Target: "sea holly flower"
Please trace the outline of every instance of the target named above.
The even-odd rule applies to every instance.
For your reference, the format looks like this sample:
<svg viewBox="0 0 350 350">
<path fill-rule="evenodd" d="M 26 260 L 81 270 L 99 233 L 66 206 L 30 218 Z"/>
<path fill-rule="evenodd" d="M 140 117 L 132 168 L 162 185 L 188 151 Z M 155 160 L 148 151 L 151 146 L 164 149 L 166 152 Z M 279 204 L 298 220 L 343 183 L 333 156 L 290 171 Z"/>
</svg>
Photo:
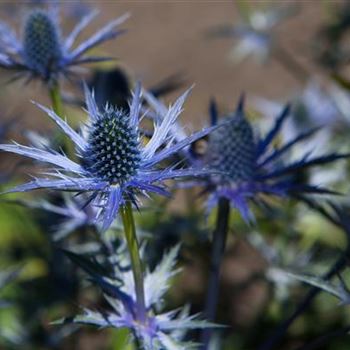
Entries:
<svg viewBox="0 0 350 350">
<path fill-rule="evenodd" d="M 63 38 L 59 24 L 58 12 L 51 8 L 51 10 L 35 9 L 29 13 L 23 27 L 23 33 L 21 39 L 5 22 L 0 22 L 0 67 L 17 72 L 14 79 L 25 77 L 29 79 L 38 78 L 48 83 L 55 81 L 62 75 L 67 76 L 73 73 L 73 68 L 81 64 L 101 61 L 106 59 L 105 57 L 87 56 L 86 53 L 95 47 L 123 33 L 118 27 L 128 18 L 127 14 L 120 17 L 110 22 L 87 39 L 79 44 L 75 45 L 77 38 L 82 31 L 92 20 L 97 14 L 96 10 L 83 17 L 67 37 Z"/>
<path fill-rule="evenodd" d="M 320 156 L 312 156 L 308 152 L 300 158 L 289 162 L 287 157 L 294 147 L 312 136 L 319 129 L 315 128 L 299 134 L 286 143 L 278 147 L 273 147 L 274 141 L 290 113 L 290 106 L 286 106 L 276 120 L 270 131 L 262 138 L 257 137 L 250 123 L 247 119 L 244 112 L 244 98 L 240 99 L 236 112 L 220 121 L 226 123 L 225 128 L 220 128 L 209 135 L 208 148 L 205 157 L 201 160 L 201 165 L 213 170 L 217 170 L 219 174 L 210 176 L 206 183 L 207 190 L 210 194 L 208 206 L 210 210 L 222 197 L 228 199 L 232 205 L 237 208 L 246 222 L 254 219 L 248 204 L 248 200 L 264 202 L 261 194 L 268 194 L 283 197 L 287 196 L 294 197 L 305 194 L 328 194 L 333 193 L 324 188 L 302 182 L 297 175 L 313 167 L 330 164 L 337 160 L 349 157 L 348 154 L 333 153 Z M 212 120 L 216 121 L 217 117 L 213 115 Z"/>
<path fill-rule="evenodd" d="M 163 299 L 170 286 L 170 280 L 180 271 L 175 269 L 179 246 L 176 246 L 165 255 L 160 263 L 151 271 L 147 270 L 144 277 L 146 310 L 147 314 L 140 318 L 132 273 L 129 268 L 116 269 L 116 280 L 96 272 L 98 270 L 85 262 L 79 264 L 90 276 L 91 280 L 101 288 L 107 301 L 111 307 L 110 311 L 101 312 L 85 309 L 83 314 L 58 321 L 57 323 L 71 323 L 95 326 L 101 328 L 127 328 L 140 343 L 143 349 L 150 350 L 176 350 L 192 348 L 195 344 L 182 341 L 188 330 L 198 329 L 218 326 L 199 319 L 199 315 L 190 315 L 188 306 L 175 310 L 163 312 Z M 72 260 L 79 263 L 80 257 L 75 254 L 68 253 Z"/>
<path fill-rule="evenodd" d="M 81 162 L 73 161 L 64 154 L 52 150 L 14 144 L 0 145 L 1 150 L 18 154 L 55 166 L 47 177 L 39 178 L 26 184 L 16 187 L 8 192 L 23 192 L 43 188 L 54 190 L 84 192 L 90 193 L 89 200 L 99 208 L 97 218 L 102 220 L 104 230 L 108 229 L 114 220 L 121 205 L 128 201 L 138 205 L 137 194 L 155 193 L 161 195 L 169 195 L 164 186 L 164 181 L 181 177 L 203 176 L 208 171 L 204 169 L 180 169 L 177 164 L 166 168 L 161 167 L 162 162 L 183 148 L 206 135 L 218 126 L 211 127 L 195 133 L 176 144 L 172 143 L 171 128 L 180 114 L 189 90 L 184 93 L 174 104 L 168 108 L 161 122 L 155 122 L 153 135 L 146 144 L 142 143 L 139 127 L 141 104 L 141 87 L 138 85 L 135 91 L 129 112 L 106 105 L 104 109 L 98 109 L 92 93 L 86 88 L 85 93 L 89 120 L 85 130 L 86 137 L 76 132 L 64 121 L 51 110 L 38 104 L 73 142 L 75 146 L 77 155 Z"/>
<path fill-rule="evenodd" d="M 210 31 L 210 35 L 214 37 L 231 37 L 237 40 L 237 44 L 233 47 L 230 55 L 235 62 L 240 62 L 249 57 L 252 56 L 259 61 L 266 61 L 269 56 L 274 44 L 274 33 L 275 27 L 294 12 L 291 7 L 278 7 L 251 9 L 248 5 L 246 1 L 238 1 L 238 7 L 240 18 L 240 23 L 233 25 L 226 25 L 218 26 Z"/>
</svg>

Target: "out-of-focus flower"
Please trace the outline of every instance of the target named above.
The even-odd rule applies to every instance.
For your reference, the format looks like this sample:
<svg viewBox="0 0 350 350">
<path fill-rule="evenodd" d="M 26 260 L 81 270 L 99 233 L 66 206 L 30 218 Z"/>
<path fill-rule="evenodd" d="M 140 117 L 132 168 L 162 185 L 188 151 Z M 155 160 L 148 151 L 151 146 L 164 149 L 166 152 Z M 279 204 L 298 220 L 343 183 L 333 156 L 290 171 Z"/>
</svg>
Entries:
<svg viewBox="0 0 350 350">
<path fill-rule="evenodd" d="M 131 82 L 126 71 L 118 67 L 110 70 L 95 70 L 88 84 L 91 89 L 95 91 L 95 98 L 97 106 L 102 109 L 106 103 L 121 108 L 128 109 L 128 101 L 130 98 L 130 90 Z M 182 77 L 177 73 L 166 78 L 147 89 L 150 93 L 156 97 L 169 93 L 180 87 L 183 83 Z"/>
<path fill-rule="evenodd" d="M 210 194 L 208 206 L 212 208 L 220 198 L 227 198 L 233 206 L 237 208 L 246 221 L 251 221 L 253 217 L 247 202 L 248 199 L 258 202 L 265 202 L 261 194 L 296 197 L 300 194 L 328 194 L 332 192 L 324 188 L 308 184 L 301 180 L 300 175 L 312 167 L 329 164 L 339 159 L 345 158 L 350 155 L 333 153 L 320 156 L 312 156 L 307 151 L 301 158 L 292 161 L 287 158 L 294 147 L 309 138 L 316 132 L 317 128 L 302 132 L 286 143 L 278 147 L 273 147 L 274 141 L 281 129 L 284 122 L 290 114 L 290 107 L 287 105 L 277 119 L 269 132 L 262 138 L 258 138 L 254 133 L 251 125 L 246 118 L 243 108 L 243 98 L 242 98 L 235 113 L 223 119 L 226 124 L 225 128 L 220 128 L 209 135 L 208 148 L 205 156 L 201 162 L 201 166 L 205 166 L 210 169 L 216 169 L 221 174 L 211 175 L 207 182 L 207 190 Z"/>
<path fill-rule="evenodd" d="M 7 271 L 1 271 L 0 274 L 0 291 L 4 288 L 15 279 L 18 275 L 20 271 L 20 269 L 16 268 L 18 269 L 11 269 Z M 0 299 L 0 308 L 2 308 L 8 306 L 9 304 L 7 301 Z"/>
<path fill-rule="evenodd" d="M 170 195 L 164 188 L 164 181 L 181 177 L 192 177 L 207 174 L 206 169 L 179 169 L 176 165 L 162 169 L 160 165 L 163 161 L 190 144 L 217 128 L 216 126 L 197 132 L 178 143 L 174 144 L 170 131 L 180 113 L 189 91 L 185 92 L 166 112 L 161 122 L 155 122 L 153 135 L 145 145 L 140 142 L 139 124 L 140 120 L 141 98 L 141 87 L 138 85 L 134 94 L 129 114 L 122 110 L 113 108 L 107 105 L 103 110 L 98 110 L 93 96 L 86 87 L 86 100 L 89 118 L 89 123 L 86 128 L 86 137 L 74 131 L 67 123 L 63 121 L 51 110 L 39 105 L 73 142 L 78 156 L 81 160 L 81 164 L 70 159 L 65 155 L 52 150 L 25 146 L 17 144 L 0 146 L 1 150 L 14 153 L 35 159 L 53 165 L 54 169 L 49 173 L 50 177 L 46 178 L 39 178 L 26 184 L 15 187 L 9 192 L 22 192 L 42 188 L 65 191 L 90 192 L 89 200 L 100 209 L 96 217 L 103 221 L 103 230 L 107 230 L 114 220 L 121 205 L 127 201 L 137 204 L 137 194 L 141 193 L 146 194 L 151 192 L 161 195 Z"/>
<path fill-rule="evenodd" d="M 19 39 L 14 31 L 5 22 L 0 22 L 0 67 L 16 72 L 14 79 L 26 77 L 30 80 L 33 78 L 39 78 L 48 83 L 55 81 L 61 76 L 67 76 L 73 73 L 73 68 L 82 64 L 96 62 L 105 60 L 110 58 L 94 56 L 87 56 L 86 53 L 95 47 L 121 34 L 123 31 L 118 28 L 128 17 L 128 13 L 110 22 L 87 39 L 74 47 L 77 38 L 82 31 L 92 20 L 97 15 L 97 11 L 93 11 L 81 19 L 80 21 L 66 38 L 62 38 L 57 11 L 51 8 L 50 10 L 35 9 L 28 14 L 24 24 L 22 39 Z"/>
<path fill-rule="evenodd" d="M 327 126 L 327 131 L 331 128 L 336 128 L 340 125 L 346 125 L 350 126 L 350 115 L 349 111 L 350 105 L 350 95 L 342 89 L 334 85 L 322 87 L 319 81 L 314 79 L 309 81 L 305 88 L 301 93 L 294 97 L 295 105 L 291 112 L 292 116 L 289 120 L 286 137 L 294 136 L 297 133 L 308 128 L 318 126 Z M 257 110 L 266 116 L 276 115 L 282 108 L 284 104 L 257 97 L 254 104 Z"/>
<path fill-rule="evenodd" d="M 25 338 L 26 332 L 20 324 L 16 322 L 7 321 L 1 320 L 0 335 L 0 343 L 2 347 L 7 345 L 15 348 L 20 345 L 21 341 Z M 21 268 L 11 268 L 6 270 L 0 271 L 0 293 L 10 284 L 17 281 L 15 281 L 21 271 Z M 15 304 L 12 299 L 4 298 L 1 294 L 0 299 L 0 310 L 9 308 Z"/>
<path fill-rule="evenodd" d="M 179 247 L 177 246 L 168 253 L 156 267 L 153 271 L 146 271 L 144 278 L 145 292 L 145 298 L 147 313 L 140 319 L 136 299 L 134 282 L 131 270 L 127 268 L 117 269 L 116 274 L 117 281 L 95 273 L 91 268 L 85 269 L 90 275 L 93 282 L 97 284 L 102 290 L 107 301 L 111 307 L 111 311 L 99 312 L 87 309 L 84 310 L 84 314 L 59 321 L 57 323 L 71 323 L 92 325 L 97 327 L 128 328 L 141 344 L 142 347 L 147 350 L 175 350 L 188 349 L 192 348 L 194 344 L 182 341 L 186 333 L 189 329 L 190 330 L 217 326 L 198 319 L 198 315 L 190 315 L 188 305 L 183 308 L 171 311 L 163 312 L 164 305 L 164 295 L 170 287 L 170 281 L 179 270 L 174 270 Z M 76 255 L 73 260 L 77 260 Z"/>
<path fill-rule="evenodd" d="M 230 55 L 235 62 L 239 62 L 251 56 L 255 57 L 258 61 L 266 61 L 269 56 L 274 44 L 274 33 L 275 27 L 288 17 L 290 17 L 294 12 L 294 8 L 288 7 L 275 7 L 263 8 L 256 10 L 248 7 L 245 1 L 239 1 L 240 6 L 238 7 L 241 21 L 241 23 L 234 25 L 223 25 L 212 29 L 209 34 L 214 37 L 230 37 L 236 39 L 237 43 L 233 48 Z"/>
<path fill-rule="evenodd" d="M 64 193 L 61 204 L 54 204 L 46 200 L 41 200 L 37 202 L 31 201 L 15 201 L 14 204 L 19 204 L 31 209 L 36 209 L 43 210 L 58 216 L 58 220 L 53 223 L 52 228 L 53 239 L 56 241 L 63 239 L 71 233 L 83 227 L 88 228 L 96 225 L 96 208 L 90 204 L 86 204 L 87 200 L 82 196 L 71 196 L 66 193 Z"/>
<path fill-rule="evenodd" d="M 132 78 L 129 75 L 126 69 L 116 66 L 117 67 L 106 69 L 94 69 L 91 76 L 87 83 L 88 87 L 95 92 L 95 100 L 98 108 L 103 108 L 107 103 L 110 105 L 127 110 L 130 108 L 128 102 L 131 97 Z M 161 80 L 147 89 L 147 93 L 150 93 L 157 98 L 172 92 L 184 85 L 184 77 L 179 73 L 173 74 Z M 65 93 L 64 96 L 64 100 L 71 105 L 82 106 L 84 105 L 84 100 L 74 95 Z M 79 82 L 79 88 L 83 88 L 83 84 Z"/>
</svg>

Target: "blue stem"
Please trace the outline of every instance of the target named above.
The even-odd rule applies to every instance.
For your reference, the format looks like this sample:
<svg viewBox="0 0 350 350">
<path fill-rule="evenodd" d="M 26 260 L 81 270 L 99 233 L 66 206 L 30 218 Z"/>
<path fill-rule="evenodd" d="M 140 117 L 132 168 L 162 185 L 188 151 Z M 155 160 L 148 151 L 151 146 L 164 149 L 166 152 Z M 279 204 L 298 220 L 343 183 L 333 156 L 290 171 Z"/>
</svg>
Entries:
<svg viewBox="0 0 350 350">
<path fill-rule="evenodd" d="M 219 201 L 217 216 L 216 227 L 213 234 L 213 243 L 211 256 L 209 280 L 206 301 L 204 316 L 207 321 L 215 321 L 217 309 L 219 290 L 219 285 L 220 267 L 225 249 L 228 230 L 230 207 L 230 202 L 225 198 L 221 198 Z M 203 345 L 203 350 L 207 350 L 209 345 L 212 334 L 212 329 L 204 329 L 201 338 L 201 342 Z"/>
</svg>

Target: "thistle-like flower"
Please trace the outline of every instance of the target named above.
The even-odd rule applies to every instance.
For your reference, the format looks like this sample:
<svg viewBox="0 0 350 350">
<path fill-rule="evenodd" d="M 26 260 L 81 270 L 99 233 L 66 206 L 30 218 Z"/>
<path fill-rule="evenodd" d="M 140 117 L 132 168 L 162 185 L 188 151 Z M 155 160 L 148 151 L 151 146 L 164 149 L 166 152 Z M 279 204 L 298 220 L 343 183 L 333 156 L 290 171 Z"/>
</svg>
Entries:
<svg viewBox="0 0 350 350">
<path fill-rule="evenodd" d="M 18 72 L 15 78 L 27 77 L 28 79 L 37 78 L 49 83 L 58 79 L 60 75 L 67 76 L 71 73 L 73 68 L 78 65 L 86 63 L 90 63 L 108 59 L 104 57 L 86 56 L 87 51 L 106 41 L 116 37 L 123 32 L 118 27 L 127 19 L 128 15 L 124 15 L 112 21 L 102 28 L 89 38 L 78 45 L 74 47 L 77 37 L 82 31 L 92 20 L 97 15 L 96 11 L 91 12 L 80 21 L 66 38 L 62 37 L 59 25 L 59 20 L 56 11 L 36 9 L 29 13 L 24 24 L 22 37 L 20 40 L 14 31 L 4 23 L 0 21 L 0 67 Z"/>
<path fill-rule="evenodd" d="M 237 40 L 237 44 L 233 47 L 230 55 L 235 62 L 239 62 L 251 56 L 255 57 L 258 61 L 264 61 L 268 58 L 273 47 L 274 39 L 274 30 L 276 26 L 293 12 L 291 8 L 274 8 L 253 10 L 248 6 L 246 1 L 238 1 L 239 6 L 238 8 L 241 19 L 240 23 L 236 25 L 222 25 L 212 29 L 209 34 L 214 37 L 231 37 Z"/>
<path fill-rule="evenodd" d="M 207 183 L 207 189 L 210 194 L 209 203 L 209 208 L 213 207 L 221 197 L 226 198 L 240 211 L 243 218 L 247 221 L 253 220 L 253 216 L 247 203 L 248 198 L 254 201 L 264 201 L 259 194 L 270 194 L 278 196 L 286 196 L 297 197 L 303 194 L 318 194 L 333 193 L 329 190 L 305 183 L 297 175 L 311 167 L 325 165 L 340 159 L 349 157 L 349 154 L 339 154 L 335 153 L 312 157 L 307 153 L 299 159 L 287 162 L 286 158 L 294 146 L 311 137 L 319 129 L 315 128 L 299 134 L 286 143 L 277 148 L 273 147 L 273 143 L 287 117 L 291 114 L 288 104 L 276 120 L 273 126 L 266 136 L 260 139 L 254 134 L 251 124 L 247 120 L 243 109 L 244 99 L 242 98 L 235 113 L 223 119 L 226 124 L 225 128 L 219 128 L 209 135 L 208 148 L 206 155 L 201 161 L 201 165 L 219 171 L 219 175 L 211 175 Z M 211 119 L 216 121 L 216 115 Z"/>
<path fill-rule="evenodd" d="M 192 177 L 207 174 L 206 169 L 180 169 L 175 166 L 162 169 L 160 166 L 163 161 L 190 144 L 206 135 L 218 126 L 211 127 L 195 133 L 178 143 L 173 144 L 170 130 L 182 110 L 182 106 L 189 92 L 185 92 L 166 112 L 161 122 L 155 122 L 153 135 L 146 145 L 142 143 L 139 127 L 141 104 L 141 89 L 138 85 L 134 94 L 129 112 L 113 108 L 107 105 L 103 110 L 98 110 L 93 96 L 87 88 L 85 90 L 87 107 L 89 118 L 85 137 L 73 130 L 67 123 L 63 121 L 51 110 L 39 105 L 73 142 L 76 148 L 77 156 L 81 159 L 81 164 L 69 159 L 66 155 L 49 150 L 16 144 L 10 145 L 0 145 L 1 150 L 21 155 L 54 165 L 54 170 L 49 173 L 50 177 L 40 178 L 23 185 L 14 188 L 9 192 L 22 192 L 42 188 L 65 191 L 90 192 L 89 200 L 95 205 L 100 208 L 97 217 L 102 219 L 104 231 L 108 228 L 115 218 L 120 206 L 127 201 L 137 204 L 137 194 L 151 192 L 162 195 L 169 195 L 164 186 L 164 181 L 181 177 Z"/>
<path fill-rule="evenodd" d="M 180 270 L 174 270 L 179 247 L 177 246 L 170 251 L 153 271 L 146 271 L 144 279 L 147 314 L 140 318 L 132 273 L 129 268 L 117 269 L 114 279 L 95 273 L 92 268 L 85 269 L 90 276 L 92 281 L 101 288 L 107 301 L 111 307 L 111 311 L 99 312 L 85 309 L 84 314 L 58 321 L 57 323 L 72 323 L 90 325 L 98 327 L 128 328 L 139 342 L 144 350 L 174 350 L 189 349 L 193 347 L 194 343 L 183 342 L 183 338 L 188 330 L 198 329 L 218 326 L 198 319 L 198 315 L 190 315 L 188 306 L 172 311 L 162 312 L 164 302 L 163 298 L 170 286 L 170 281 Z M 68 253 L 75 262 L 79 261 L 79 256 Z M 84 262 L 81 267 L 88 266 Z"/>
</svg>

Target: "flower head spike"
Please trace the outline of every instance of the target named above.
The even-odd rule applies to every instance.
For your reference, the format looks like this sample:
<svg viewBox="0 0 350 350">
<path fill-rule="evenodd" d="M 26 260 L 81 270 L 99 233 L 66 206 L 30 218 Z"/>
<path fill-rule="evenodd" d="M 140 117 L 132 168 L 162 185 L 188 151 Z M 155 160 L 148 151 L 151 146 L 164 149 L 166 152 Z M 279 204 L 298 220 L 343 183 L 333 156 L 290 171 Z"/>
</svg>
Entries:
<svg viewBox="0 0 350 350">
<path fill-rule="evenodd" d="M 172 144 L 171 128 L 182 111 L 182 107 L 189 92 L 185 92 L 174 104 L 164 111 L 165 114 L 161 121 L 155 123 L 153 135 L 145 145 L 141 142 L 139 127 L 141 104 L 141 87 L 138 85 L 134 93 L 129 112 L 107 106 L 102 110 L 98 109 L 92 93 L 86 88 L 86 101 L 89 118 L 85 137 L 75 131 L 51 110 L 39 105 L 72 141 L 75 145 L 77 155 L 81 160 L 81 164 L 69 159 L 66 155 L 50 150 L 13 144 L 9 145 L 0 145 L 1 150 L 18 154 L 55 166 L 47 177 L 38 179 L 10 190 L 23 192 L 42 188 L 65 191 L 88 192 L 90 201 L 99 208 L 97 217 L 102 220 L 104 230 L 108 229 L 115 218 L 119 208 L 126 201 L 131 201 L 137 205 L 137 194 L 155 193 L 162 195 L 169 195 L 164 188 L 164 181 L 181 177 L 192 177 L 207 174 L 206 169 L 180 169 L 176 166 L 165 168 L 161 167 L 161 162 L 218 127 L 216 126 L 195 133 L 176 144 Z"/>
<path fill-rule="evenodd" d="M 286 143 L 277 148 L 273 147 L 274 140 L 279 133 L 284 122 L 290 114 L 290 107 L 287 105 L 276 120 L 274 125 L 264 138 L 259 139 L 254 135 L 252 127 L 246 118 L 243 107 L 243 98 L 242 98 L 235 113 L 223 119 L 226 124 L 225 128 L 219 128 L 209 135 L 207 155 L 201 160 L 201 166 L 205 166 L 211 169 L 221 171 L 218 175 L 211 175 L 207 182 L 207 189 L 210 193 L 209 209 L 222 197 L 226 198 L 238 209 L 245 220 L 250 221 L 253 217 L 246 200 L 251 199 L 256 202 L 260 199 L 259 194 L 273 194 L 271 195 L 297 197 L 302 194 L 328 194 L 333 193 L 326 189 L 305 183 L 296 175 L 312 167 L 325 165 L 340 159 L 349 157 L 349 154 L 330 154 L 312 157 L 309 153 L 305 154 L 299 159 L 287 162 L 285 156 L 289 154 L 293 147 L 311 137 L 319 129 L 313 129 L 299 134 Z"/>
<path fill-rule="evenodd" d="M 0 21 L 0 67 L 11 70 L 18 71 L 16 78 L 26 76 L 30 79 L 36 77 L 48 83 L 57 80 L 60 75 L 67 76 L 72 73 L 73 67 L 84 63 L 96 62 L 108 59 L 104 57 L 86 56 L 87 51 L 106 41 L 116 37 L 123 32 L 118 28 L 126 19 L 129 15 L 125 15 L 114 20 L 109 23 L 89 38 L 78 45 L 73 47 L 79 34 L 91 21 L 97 15 L 96 11 L 90 13 L 84 17 L 80 21 L 66 38 L 62 37 L 60 28 L 58 22 L 57 11 L 48 11 L 40 9 L 35 9 L 29 13 L 23 27 L 23 36 L 20 40 L 14 31 L 4 23 Z"/>
<path fill-rule="evenodd" d="M 91 276 L 92 281 L 98 285 L 102 290 L 106 299 L 112 308 L 109 312 L 98 312 L 86 309 L 84 314 L 69 318 L 65 320 L 58 321 L 58 323 L 73 323 L 97 326 L 98 327 L 127 328 L 132 332 L 133 336 L 139 340 L 143 348 L 147 350 L 175 350 L 188 349 L 192 348 L 194 344 L 183 341 L 185 334 L 189 330 L 218 326 L 198 319 L 198 315 L 190 315 L 188 306 L 179 309 L 165 312 L 161 311 L 163 308 L 163 298 L 169 287 L 169 280 L 179 271 L 174 269 L 179 248 L 178 245 L 167 254 L 153 271 L 146 271 L 144 279 L 147 313 L 146 318 L 142 320 L 138 318 L 136 298 L 134 283 L 130 269 L 124 268 L 116 272 L 117 281 L 95 273 L 89 269 L 85 269 L 87 273 Z M 77 260 L 77 256 L 73 255 L 74 260 Z"/>
</svg>

